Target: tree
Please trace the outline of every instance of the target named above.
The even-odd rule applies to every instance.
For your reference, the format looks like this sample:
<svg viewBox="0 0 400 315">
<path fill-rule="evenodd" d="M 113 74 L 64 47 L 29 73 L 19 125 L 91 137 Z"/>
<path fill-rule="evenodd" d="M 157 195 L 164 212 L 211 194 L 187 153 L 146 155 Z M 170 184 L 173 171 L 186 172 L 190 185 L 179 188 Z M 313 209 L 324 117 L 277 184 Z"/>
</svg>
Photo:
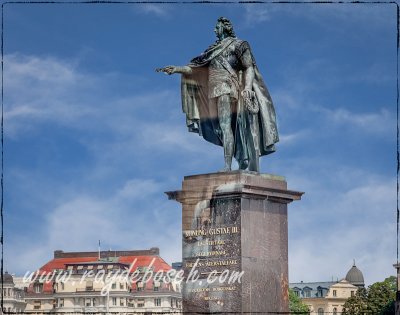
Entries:
<svg viewBox="0 0 400 315">
<path fill-rule="evenodd" d="M 293 314 L 310 314 L 310 311 L 307 305 L 303 303 L 299 297 L 297 296 L 293 290 L 289 288 L 289 305 L 290 313 Z"/>
<path fill-rule="evenodd" d="M 387 315 L 394 314 L 394 305 L 396 294 L 396 278 L 393 276 L 386 279 L 382 282 L 375 283 L 369 287 L 368 296 L 368 309 L 371 313 L 379 315 Z"/>
<path fill-rule="evenodd" d="M 365 288 L 361 288 L 357 290 L 356 294 L 348 299 L 345 303 L 343 307 L 342 314 L 345 315 L 362 315 L 367 313 L 368 297 L 368 293 L 366 289 Z"/>
<path fill-rule="evenodd" d="M 394 305 L 397 285 L 396 284 L 396 278 L 392 276 L 381 282 L 377 282 L 373 284 L 366 289 L 362 288 L 357 291 L 355 296 L 349 298 L 344 305 L 342 315 L 362 315 L 366 314 L 383 315 L 391 315 L 395 313 L 395 309 Z"/>
</svg>

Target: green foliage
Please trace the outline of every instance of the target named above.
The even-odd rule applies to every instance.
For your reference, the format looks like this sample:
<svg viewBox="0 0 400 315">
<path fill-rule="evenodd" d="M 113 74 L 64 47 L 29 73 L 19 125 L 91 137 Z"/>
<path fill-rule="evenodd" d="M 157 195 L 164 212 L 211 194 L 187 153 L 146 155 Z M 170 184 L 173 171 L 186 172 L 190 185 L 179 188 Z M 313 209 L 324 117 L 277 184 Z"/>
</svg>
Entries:
<svg viewBox="0 0 400 315">
<path fill-rule="evenodd" d="M 366 314 L 383 315 L 391 315 L 395 313 L 394 303 L 397 289 L 396 278 L 392 276 L 381 282 L 377 282 L 373 284 L 366 289 L 363 288 L 358 290 L 355 296 L 351 297 L 345 302 L 342 315 L 362 315 Z"/>
<path fill-rule="evenodd" d="M 348 299 L 345 303 L 343 307 L 342 315 L 360 315 L 365 314 L 367 313 L 368 297 L 368 293 L 366 289 L 365 288 L 361 288 L 357 290 L 356 294 Z"/>
<path fill-rule="evenodd" d="M 291 314 L 310 314 L 310 311 L 307 305 L 303 303 L 299 297 L 297 296 L 293 290 L 289 288 L 289 309 Z"/>
<path fill-rule="evenodd" d="M 374 314 L 384 315 L 394 314 L 394 304 L 396 292 L 396 277 L 391 277 L 386 279 L 382 282 L 375 283 L 369 287 L 368 298 L 368 309 Z"/>
</svg>

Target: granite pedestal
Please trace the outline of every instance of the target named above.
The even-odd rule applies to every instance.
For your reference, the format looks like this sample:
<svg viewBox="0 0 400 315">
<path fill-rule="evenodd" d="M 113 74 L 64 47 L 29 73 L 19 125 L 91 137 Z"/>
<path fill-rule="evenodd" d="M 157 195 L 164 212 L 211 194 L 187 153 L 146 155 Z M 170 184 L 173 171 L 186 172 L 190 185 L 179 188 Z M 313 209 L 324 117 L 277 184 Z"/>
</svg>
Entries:
<svg viewBox="0 0 400 315">
<path fill-rule="evenodd" d="M 303 193 L 288 190 L 286 181 L 283 177 L 265 174 L 258 174 L 240 171 L 187 176 L 183 179 L 182 190 L 167 193 L 170 199 L 174 199 L 182 203 L 183 257 L 184 280 L 183 285 L 183 312 L 188 314 L 217 312 L 232 313 L 271 313 L 288 312 L 288 246 L 287 203 L 300 199 Z"/>
</svg>

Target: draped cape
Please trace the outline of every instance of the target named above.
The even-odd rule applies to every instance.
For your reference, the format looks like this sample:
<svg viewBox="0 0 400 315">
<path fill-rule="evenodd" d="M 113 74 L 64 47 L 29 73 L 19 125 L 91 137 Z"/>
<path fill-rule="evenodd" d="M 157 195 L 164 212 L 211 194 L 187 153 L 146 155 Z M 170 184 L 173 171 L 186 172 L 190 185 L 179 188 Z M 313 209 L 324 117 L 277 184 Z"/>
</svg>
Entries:
<svg viewBox="0 0 400 315">
<path fill-rule="evenodd" d="M 212 60 L 220 56 L 223 58 L 222 53 L 232 44 L 240 44 L 245 42 L 235 38 L 230 37 L 216 43 L 211 46 L 201 55 L 192 59 L 188 65 L 192 70 L 191 74 L 183 74 L 181 84 L 182 107 L 183 111 L 186 115 L 186 123 L 189 131 L 198 133 L 206 140 L 216 145 L 223 146 L 222 132 L 219 125 L 217 105 L 216 102 L 208 98 L 208 77 L 209 65 Z M 277 129 L 275 110 L 269 92 L 257 67 L 254 61 L 254 79 L 252 88 L 254 92 L 259 105 L 259 112 L 256 114 L 251 114 L 244 106 L 242 98 L 238 90 L 239 100 L 232 109 L 232 129 L 234 133 L 235 141 L 235 149 L 234 156 L 239 161 L 248 160 L 251 154 L 256 154 L 260 156 L 269 154 L 275 151 L 274 144 L 279 141 Z M 240 89 L 244 87 L 241 71 L 237 73 Z"/>
</svg>

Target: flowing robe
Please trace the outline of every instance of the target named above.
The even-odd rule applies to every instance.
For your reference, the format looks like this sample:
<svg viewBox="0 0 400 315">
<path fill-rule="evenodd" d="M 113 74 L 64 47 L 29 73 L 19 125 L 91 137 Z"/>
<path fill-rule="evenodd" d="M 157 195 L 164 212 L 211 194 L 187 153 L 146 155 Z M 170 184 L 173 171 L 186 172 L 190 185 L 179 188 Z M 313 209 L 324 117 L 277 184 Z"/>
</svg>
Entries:
<svg viewBox="0 0 400 315">
<path fill-rule="evenodd" d="M 234 146 L 234 155 L 241 169 L 247 168 L 243 162 L 274 152 L 275 148 L 274 144 L 279 141 L 276 123 L 276 116 L 271 97 L 253 58 L 254 78 L 252 87 L 259 105 L 259 110 L 257 114 L 252 114 L 245 108 L 241 93 L 244 88 L 244 74 L 241 68 L 234 68 L 227 69 L 237 82 L 238 98 L 231 107 L 232 117 L 231 121 L 233 134 L 235 139 Z M 250 50 L 248 43 L 233 37 L 228 37 L 212 45 L 201 55 L 191 60 L 188 65 L 192 70 L 192 74 L 183 74 L 181 86 L 182 106 L 183 111 L 186 115 L 186 123 L 189 131 L 198 133 L 206 140 L 216 145 L 223 146 L 223 139 L 218 117 L 218 111 L 216 102 L 209 98 L 209 73 L 210 63 L 216 58 L 224 59 L 228 48 L 232 45 L 236 47 L 245 47 Z"/>
</svg>

